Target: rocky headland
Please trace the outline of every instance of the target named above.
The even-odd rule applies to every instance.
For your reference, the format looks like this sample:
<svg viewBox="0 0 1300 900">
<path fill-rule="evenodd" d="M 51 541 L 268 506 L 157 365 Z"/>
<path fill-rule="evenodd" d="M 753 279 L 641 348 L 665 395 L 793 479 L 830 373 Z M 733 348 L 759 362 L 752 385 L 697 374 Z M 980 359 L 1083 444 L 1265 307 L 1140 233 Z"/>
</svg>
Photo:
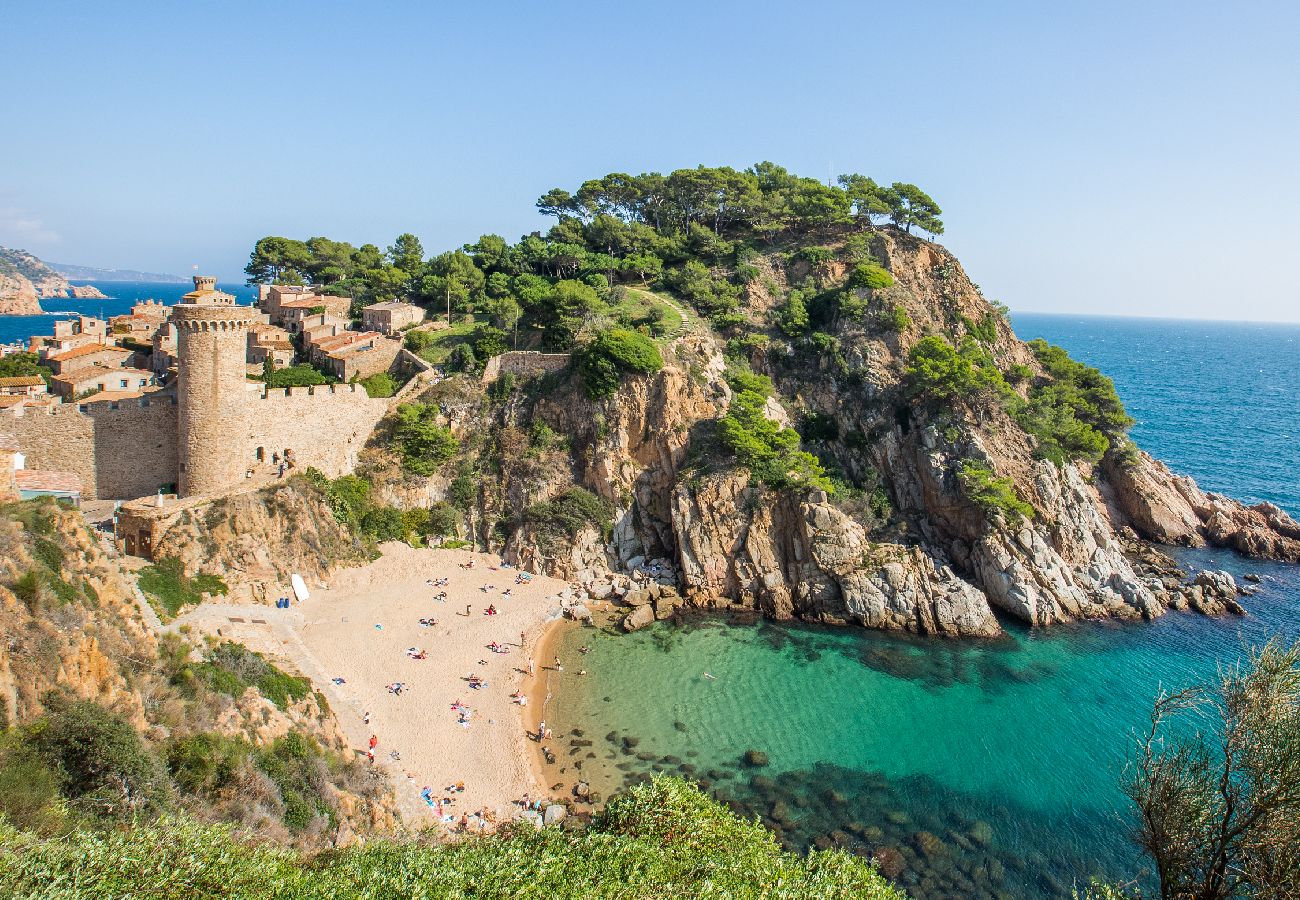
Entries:
<svg viewBox="0 0 1300 900">
<path fill-rule="evenodd" d="M 0 315 L 37 315 L 42 313 L 39 300 L 50 298 L 102 299 L 107 297 L 94 285 L 70 285 L 66 276 L 26 251 L 0 247 Z"/>
<path fill-rule="evenodd" d="M 544 388 L 522 386 L 502 404 L 465 385 L 444 384 L 431 397 L 455 433 L 477 448 L 459 464 L 498 475 L 480 484 L 469 518 L 474 540 L 529 569 L 576 580 L 598 597 L 655 581 L 672 593 L 668 608 L 750 608 L 768 616 L 957 636 L 988 636 L 1000 633 L 999 614 L 1040 626 L 1088 618 L 1148 619 L 1187 605 L 1205 612 L 1239 611 L 1236 582 L 1227 574 L 1187 576 L 1158 545 L 1229 547 L 1248 556 L 1300 562 L 1300 526 L 1273 505 L 1248 506 L 1198 489 L 1115 433 L 1099 459 L 1049 457 L 1017 411 L 1056 381 L 1043 350 L 1023 343 L 943 247 L 885 227 L 871 236 L 871 253 L 892 278 L 888 287 L 847 288 L 848 267 L 834 258 L 814 264 L 761 259 L 764 276 L 747 286 L 746 306 L 760 315 L 796 283 L 851 293 L 868 308 L 867 315 L 827 317 L 831 352 L 808 353 L 773 328 L 738 354 L 737 342 L 697 321 L 669 346 L 662 372 L 630 378 L 608 399 L 590 400 L 575 373 L 547 377 Z M 861 490 L 773 489 L 718 448 L 717 425 L 736 399 L 726 374 L 740 364 L 775 385 L 764 414 L 779 424 L 799 422 L 808 445 L 854 484 L 875 486 L 865 499 Z M 966 391 L 940 400 L 916 388 L 917 345 L 935 334 L 972 350 L 975 370 L 1009 373 L 1004 387 Z M 526 512 L 576 486 L 599 496 L 614 510 L 609 529 L 590 526 L 566 535 L 547 533 Z M 446 475 L 388 484 L 389 495 L 421 506 L 444 498 Z M 567 452 L 526 446 L 539 425 L 568 438 Z M 500 447 L 521 441 L 529 453 L 501 453 Z M 881 327 L 882 312 L 901 325 Z"/>
</svg>

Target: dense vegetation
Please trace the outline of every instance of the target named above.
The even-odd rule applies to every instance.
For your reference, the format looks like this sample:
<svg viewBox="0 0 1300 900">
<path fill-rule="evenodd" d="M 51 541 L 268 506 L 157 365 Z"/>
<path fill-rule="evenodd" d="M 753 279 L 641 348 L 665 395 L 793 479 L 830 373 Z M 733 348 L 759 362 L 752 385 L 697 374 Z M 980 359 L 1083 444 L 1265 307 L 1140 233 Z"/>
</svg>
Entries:
<svg viewBox="0 0 1300 900">
<path fill-rule="evenodd" d="M 910 396 L 946 406 L 959 399 L 969 404 L 993 400 L 1003 405 L 1021 427 L 1035 438 L 1035 456 L 1061 465 L 1078 459 L 1096 464 L 1112 446 L 1126 446 L 1126 431 L 1132 423 L 1110 379 L 1096 369 L 1071 359 L 1065 351 L 1038 338 L 1029 344 L 1046 375 L 1033 380 L 1033 371 L 1022 365 L 1012 366 L 1005 375 L 999 371 L 985 346 L 987 342 L 968 335 L 955 347 L 939 334 L 922 338 L 911 350 L 905 376 Z M 1012 388 L 1011 382 L 1029 382 L 1024 398 Z"/>
<path fill-rule="evenodd" d="M 800 449 L 802 439 L 794 428 L 784 427 L 766 416 L 765 407 L 773 392 L 771 379 L 740 370 L 729 374 L 729 382 L 735 393 L 727 412 L 718 422 L 718 432 L 723 446 L 763 484 L 776 489 L 798 489 L 817 488 L 833 493 L 834 489 L 817 457 Z"/>
<path fill-rule="evenodd" d="M 438 407 L 417 402 L 400 404 L 396 411 L 392 434 L 394 446 L 400 456 L 404 470 L 416 475 L 430 475 L 441 465 L 453 457 L 459 448 L 458 442 L 447 428 L 437 424 Z"/>
<path fill-rule="evenodd" d="M 835 849 L 800 857 L 781 850 L 773 836 L 757 823 L 744 822 L 686 782 L 662 777 L 611 800 L 606 812 L 590 827 L 573 830 L 520 828 L 449 844 L 428 845 L 379 842 L 306 860 L 294 853 L 241 843 L 229 830 L 169 819 L 152 826 L 104 833 L 80 832 L 56 842 L 0 827 L 0 889 L 12 896 L 44 895 L 53 885 L 68 897 L 181 895 L 192 897 L 239 896 L 277 898 L 445 897 L 590 898 L 671 897 L 728 898 L 861 898 L 865 900 L 902 900 L 904 895 L 886 883 L 865 861 Z"/>
<path fill-rule="evenodd" d="M 268 356 L 264 362 L 261 380 L 270 388 L 281 388 L 329 384 L 338 382 L 337 378 L 306 363 L 302 363 L 281 368 L 276 366 L 272 358 Z"/>
<path fill-rule="evenodd" d="M 584 378 L 588 395 L 594 399 L 613 394 L 625 374 L 639 373 L 646 374 L 657 372 L 664 365 L 659 350 L 649 338 L 635 331 L 619 328 L 613 328 L 600 332 L 577 356 L 577 365 Z"/>
<path fill-rule="evenodd" d="M 524 524 L 532 527 L 539 546 L 545 552 L 551 552 L 563 536 L 573 540 L 583 528 L 592 527 L 606 537 L 613 523 L 613 507 L 611 503 L 580 487 L 572 487 L 558 494 L 550 500 L 530 505 L 523 513 Z"/>
<path fill-rule="evenodd" d="M 372 498 L 372 485 L 364 476 L 348 474 L 332 480 L 313 468 L 308 468 L 302 476 L 303 482 L 320 492 L 338 522 L 369 545 L 379 542 L 398 540 L 422 547 L 430 537 L 445 537 L 455 531 L 455 516 L 446 503 L 429 508 L 402 509 L 377 503 Z"/>
</svg>

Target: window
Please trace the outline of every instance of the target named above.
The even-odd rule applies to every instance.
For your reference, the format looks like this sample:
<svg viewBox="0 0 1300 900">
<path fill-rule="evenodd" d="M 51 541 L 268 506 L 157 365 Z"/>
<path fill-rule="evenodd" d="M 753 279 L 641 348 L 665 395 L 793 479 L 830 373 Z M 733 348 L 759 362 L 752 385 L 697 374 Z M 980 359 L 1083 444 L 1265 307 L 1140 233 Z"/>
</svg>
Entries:
<svg viewBox="0 0 1300 900">
<path fill-rule="evenodd" d="M 129 383 L 127 379 L 120 379 L 120 386 L 123 388 L 127 388 Z"/>
</svg>

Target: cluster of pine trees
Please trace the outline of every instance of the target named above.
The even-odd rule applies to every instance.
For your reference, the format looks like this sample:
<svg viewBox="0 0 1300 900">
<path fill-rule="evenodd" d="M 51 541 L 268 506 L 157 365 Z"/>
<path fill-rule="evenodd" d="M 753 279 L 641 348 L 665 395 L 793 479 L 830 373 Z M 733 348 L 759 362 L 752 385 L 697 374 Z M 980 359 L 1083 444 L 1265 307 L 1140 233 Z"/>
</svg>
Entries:
<svg viewBox="0 0 1300 900">
<path fill-rule="evenodd" d="M 746 170 L 703 167 L 635 176 L 617 173 L 583 183 L 574 193 L 554 188 L 537 201 L 538 210 L 558 219 L 546 234 L 533 233 L 512 244 L 498 235 L 484 235 L 471 244 L 427 258 L 418 237 L 403 233 L 386 250 L 316 237 L 304 241 L 272 236 L 258 240 L 245 270 L 250 283 L 305 283 L 325 293 L 356 297 L 358 304 L 405 297 L 446 314 L 485 313 L 496 327 L 517 332 L 521 322 L 543 332 L 545 347 L 569 349 L 584 325 L 608 309 L 614 288 L 623 283 L 660 283 L 721 324 L 735 308 L 740 286 L 709 271 L 719 266 L 743 273 L 742 263 L 759 249 L 813 230 L 864 228 L 887 220 L 903 229 L 942 233 L 941 209 L 924 191 L 912 184 L 880 185 L 861 174 L 842 175 L 834 187 L 793 173 L 766 161 Z"/>
</svg>

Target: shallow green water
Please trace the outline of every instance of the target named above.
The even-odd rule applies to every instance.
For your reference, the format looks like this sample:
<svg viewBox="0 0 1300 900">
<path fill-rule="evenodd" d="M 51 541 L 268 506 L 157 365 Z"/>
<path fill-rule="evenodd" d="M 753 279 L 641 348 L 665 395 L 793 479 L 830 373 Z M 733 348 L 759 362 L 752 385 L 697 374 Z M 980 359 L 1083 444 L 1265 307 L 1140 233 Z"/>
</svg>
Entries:
<svg viewBox="0 0 1300 900">
<path fill-rule="evenodd" d="M 1186 567 L 1263 573 L 1260 594 L 1243 600 L 1250 618 L 1217 620 L 1176 612 L 1146 626 L 1086 625 L 1035 633 L 1009 625 L 1009 637 L 989 644 L 917 640 L 860 631 L 697 620 L 680 627 L 662 624 L 629 636 L 582 631 L 569 634 L 561 653 L 568 664 L 547 714 L 557 732 L 564 780 L 585 777 L 604 793 L 657 769 L 693 776 L 745 814 L 760 816 L 792 848 L 832 841 L 864 853 L 891 847 L 898 880 L 916 897 L 969 896 L 1053 897 L 1096 874 L 1115 881 L 1133 879 L 1146 865 L 1129 840 L 1131 817 L 1119 783 L 1135 729 L 1142 728 L 1157 690 L 1202 681 L 1273 634 L 1300 638 L 1300 568 L 1247 562 L 1228 553 L 1186 552 Z M 1044 336 L 1111 375 L 1138 423 L 1133 432 L 1139 443 L 1211 488 L 1249 500 L 1268 499 L 1300 515 L 1300 353 L 1297 327 L 1020 315 L 1014 322 L 1022 337 Z M 767 767 L 747 768 L 740 759 L 751 748 L 768 754 Z"/>
<path fill-rule="evenodd" d="M 1250 603 L 1256 615 L 1247 620 L 1216 620 L 1180 613 L 1143 626 L 1089 625 L 1043 633 L 1018 630 L 998 641 L 975 643 L 910 639 L 856 630 L 765 624 L 741 625 L 704 617 L 679 626 L 663 623 L 628 636 L 588 629 L 568 633 L 559 654 L 569 663 L 546 714 L 562 736 L 557 745 L 570 777 L 580 775 L 605 794 L 652 771 L 672 771 L 702 780 L 746 815 L 760 815 L 794 849 L 832 840 L 864 852 L 894 846 L 907 864 L 899 878 L 921 897 L 960 894 L 975 886 L 968 873 L 992 867 L 1012 896 L 1052 896 L 1094 874 L 1114 879 L 1136 876 L 1142 864 L 1128 839 L 1129 816 L 1119 784 L 1134 729 L 1141 727 L 1159 686 L 1182 686 L 1213 672 L 1217 660 L 1236 658 L 1246 644 L 1292 626 L 1293 567 L 1250 566 L 1274 576 Z M 749 749 L 767 754 L 767 767 L 747 767 L 742 760 Z M 1237 561 L 1198 554 L 1188 561 L 1241 568 Z M 933 833 L 944 845 L 927 857 L 920 831 Z M 574 727 L 595 745 L 568 749 Z M 989 825 L 987 848 L 969 838 L 983 835 Z"/>
</svg>

